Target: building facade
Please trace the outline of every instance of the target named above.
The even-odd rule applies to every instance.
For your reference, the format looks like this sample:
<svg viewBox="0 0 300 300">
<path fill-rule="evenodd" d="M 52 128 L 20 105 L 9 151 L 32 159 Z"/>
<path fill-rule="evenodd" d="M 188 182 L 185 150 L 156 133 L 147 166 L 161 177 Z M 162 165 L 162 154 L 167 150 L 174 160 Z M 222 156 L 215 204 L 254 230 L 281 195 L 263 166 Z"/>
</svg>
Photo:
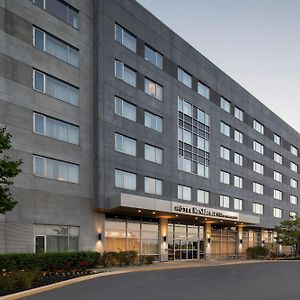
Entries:
<svg viewBox="0 0 300 300">
<path fill-rule="evenodd" d="M 135 250 L 140 254 L 156 256 L 159 260 L 198 259 L 206 257 L 233 257 L 244 254 L 248 246 L 261 245 L 277 251 L 273 229 L 281 220 L 297 217 L 299 211 L 298 196 L 300 136 L 297 132 L 135 1 L 75 0 L 5 0 L 0 3 L 1 21 L 1 62 L 0 125 L 5 127 L 13 135 L 11 157 L 23 159 L 22 174 L 16 178 L 12 192 L 18 204 L 14 210 L 0 217 L 0 253 L 91 250 L 104 251 Z"/>
</svg>

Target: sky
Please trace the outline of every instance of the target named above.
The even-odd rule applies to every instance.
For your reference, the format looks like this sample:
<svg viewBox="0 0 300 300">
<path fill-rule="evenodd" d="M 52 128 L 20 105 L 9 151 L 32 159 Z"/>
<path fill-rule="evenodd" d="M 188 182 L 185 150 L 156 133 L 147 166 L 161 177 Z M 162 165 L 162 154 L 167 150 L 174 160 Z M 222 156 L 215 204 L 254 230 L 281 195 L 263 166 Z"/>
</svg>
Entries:
<svg viewBox="0 0 300 300">
<path fill-rule="evenodd" d="M 300 133 L 300 0 L 169 0 L 136 0 L 185 40 L 258 99 Z"/>
</svg>

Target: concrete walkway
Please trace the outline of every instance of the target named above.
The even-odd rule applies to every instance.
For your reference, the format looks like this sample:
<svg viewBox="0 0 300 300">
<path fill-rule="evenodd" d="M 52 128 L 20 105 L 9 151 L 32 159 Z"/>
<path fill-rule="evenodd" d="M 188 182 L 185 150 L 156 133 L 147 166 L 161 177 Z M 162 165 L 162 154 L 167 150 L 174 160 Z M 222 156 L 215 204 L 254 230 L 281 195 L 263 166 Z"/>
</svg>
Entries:
<svg viewBox="0 0 300 300">
<path fill-rule="evenodd" d="M 66 286 L 71 284 L 80 282 L 96 278 L 116 275 L 135 272 L 141 272 L 154 271 L 191 268 L 208 267 L 222 266 L 226 265 L 245 264 L 251 264 L 255 263 L 266 262 L 261 260 L 200 260 L 198 261 L 174 261 L 159 263 L 155 263 L 150 265 L 123 267 L 103 268 L 97 269 L 100 273 L 80 277 L 37 288 L 36 288 L 18 293 L 0 297 L 1 300 L 5 300 L 20 299 L 24 297 L 36 294 L 58 288 Z"/>
</svg>

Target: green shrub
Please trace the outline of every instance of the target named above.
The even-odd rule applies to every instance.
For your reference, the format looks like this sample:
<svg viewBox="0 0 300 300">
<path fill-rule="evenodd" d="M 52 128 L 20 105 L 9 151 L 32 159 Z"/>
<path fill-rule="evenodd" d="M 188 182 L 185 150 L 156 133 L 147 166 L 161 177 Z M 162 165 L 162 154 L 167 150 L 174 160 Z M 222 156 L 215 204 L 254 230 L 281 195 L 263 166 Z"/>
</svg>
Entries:
<svg viewBox="0 0 300 300">
<path fill-rule="evenodd" d="M 88 268 L 92 268 L 98 265 L 99 260 L 101 255 L 99 253 L 90 251 L 85 251 L 83 252 L 57 253 L 43 253 L 35 254 L 31 253 L 21 254 L 6 254 L 0 255 L 0 270 L 13 271 L 25 270 L 28 271 L 35 270 L 37 269 L 43 271 L 51 271 L 62 270 L 69 271 L 74 269 L 83 271 Z"/>
<path fill-rule="evenodd" d="M 132 265 L 136 262 L 137 258 L 137 254 L 138 255 L 136 251 L 122 251 L 118 253 L 117 254 L 117 258 L 116 256 L 117 261 L 121 266 L 124 265 Z"/>
<path fill-rule="evenodd" d="M 251 247 L 247 248 L 246 253 L 247 253 L 247 257 L 250 258 L 255 259 L 259 258 L 263 258 L 267 256 L 268 256 L 269 252 L 270 251 L 266 248 L 261 246 L 254 246 L 256 247 Z"/>
<path fill-rule="evenodd" d="M 153 264 L 154 260 L 155 262 L 155 257 L 153 256 L 147 256 L 145 257 L 146 261 L 146 264 Z"/>
</svg>

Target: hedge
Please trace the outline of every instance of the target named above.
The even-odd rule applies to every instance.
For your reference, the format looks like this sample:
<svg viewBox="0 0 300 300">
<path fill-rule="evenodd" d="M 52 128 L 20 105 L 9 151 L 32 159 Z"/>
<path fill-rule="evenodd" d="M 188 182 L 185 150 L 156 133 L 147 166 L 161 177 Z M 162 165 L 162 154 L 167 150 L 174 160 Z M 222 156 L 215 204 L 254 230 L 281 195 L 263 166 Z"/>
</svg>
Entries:
<svg viewBox="0 0 300 300">
<path fill-rule="evenodd" d="M 251 247 L 247 248 L 246 253 L 247 253 L 247 257 L 250 258 L 255 259 L 259 258 L 263 258 L 267 256 L 268 256 L 269 252 L 270 251 L 266 248 L 261 246 L 254 246 L 256 247 Z"/>
<path fill-rule="evenodd" d="M 42 253 L 36 254 L 32 253 L 20 254 L 0 254 L 0 270 L 6 270 L 6 272 L 17 271 L 21 270 L 30 271 L 35 270 L 46 271 L 67 270 L 65 271 L 74 270 L 85 270 L 88 268 L 92 268 L 98 265 L 101 257 L 100 253 L 89 251 L 85 251 L 81 252 L 57 253 Z"/>
</svg>

